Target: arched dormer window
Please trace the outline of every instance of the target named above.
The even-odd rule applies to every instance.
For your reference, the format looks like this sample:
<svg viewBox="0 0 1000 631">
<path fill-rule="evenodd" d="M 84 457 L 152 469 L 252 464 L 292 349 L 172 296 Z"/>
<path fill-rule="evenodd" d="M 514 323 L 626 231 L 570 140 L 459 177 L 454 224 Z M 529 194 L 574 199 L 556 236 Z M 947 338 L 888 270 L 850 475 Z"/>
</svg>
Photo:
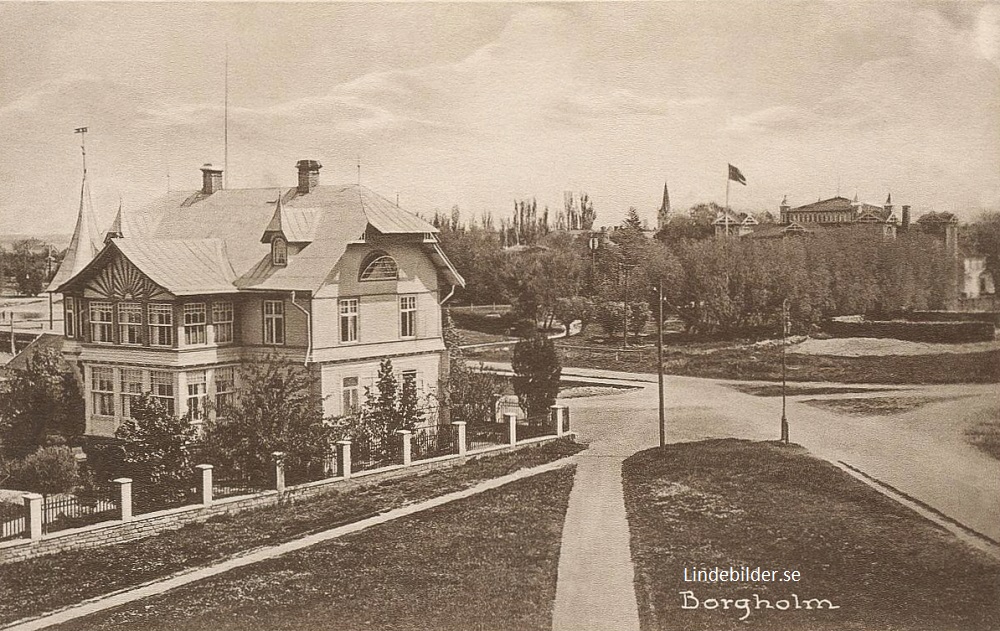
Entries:
<svg viewBox="0 0 1000 631">
<path fill-rule="evenodd" d="M 287 243 L 284 238 L 279 236 L 272 239 L 271 244 L 272 263 L 276 266 L 285 266 L 287 263 Z"/>
<path fill-rule="evenodd" d="M 372 253 L 366 260 L 366 264 L 362 265 L 362 269 L 359 279 L 363 281 L 396 280 L 398 277 L 398 268 L 394 259 L 390 256 L 383 252 Z"/>
</svg>

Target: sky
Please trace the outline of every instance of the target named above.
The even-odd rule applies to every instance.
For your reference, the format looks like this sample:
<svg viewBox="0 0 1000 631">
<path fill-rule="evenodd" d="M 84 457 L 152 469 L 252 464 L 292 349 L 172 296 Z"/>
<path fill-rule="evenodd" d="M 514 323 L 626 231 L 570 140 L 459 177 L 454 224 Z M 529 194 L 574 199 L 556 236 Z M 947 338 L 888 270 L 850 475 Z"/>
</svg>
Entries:
<svg viewBox="0 0 1000 631">
<path fill-rule="evenodd" d="M 653 223 L 666 181 L 675 212 L 701 202 L 725 203 L 727 162 L 739 167 L 749 184 L 730 186 L 730 205 L 736 209 L 776 211 L 784 194 L 793 206 L 840 194 L 876 203 L 910 204 L 915 214 L 938 209 L 971 220 L 982 208 L 1000 208 L 1000 4 L 968 2 L 716 2 L 504 4 L 382 3 L 0 3 L 0 234 L 70 232 L 78 209 L 81 165 L 78 127 L 87 126 L 87 154 L 94 207 L 101 221 L 108 224 L 118 206 L 137 208 L 169 190 L 199 189 L 203 163 L 223 166 L 226 63 L 228 49 L 229 140 L 227 187 L 294 187 L 297 159 L 321 161 L 321 183 L 354 183 L 358 179 L 375 191 L 424 216 L 457 204 L 466 216 L 509 213 L 515 199 L 533 198 L 554 211 L 562 207 L 564 191 L 589 192 L 602 226 L 618 223 L 631 205 Z"/>
</svg>

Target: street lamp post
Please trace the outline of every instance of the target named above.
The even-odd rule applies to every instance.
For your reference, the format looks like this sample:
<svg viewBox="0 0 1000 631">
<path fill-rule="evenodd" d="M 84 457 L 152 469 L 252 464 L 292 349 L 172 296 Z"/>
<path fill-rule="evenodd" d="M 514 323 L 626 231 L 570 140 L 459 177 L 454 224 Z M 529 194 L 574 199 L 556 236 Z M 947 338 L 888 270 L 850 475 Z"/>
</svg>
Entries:
<svg viewBox="0 0 1000 631">
<path fill-rule="evenodd" d="M 660 447 L 664 447 L 666 443 L 665 429 L 664 388 L 663 358 L 663 283 L 660 279 L 657 292 L 658 302 L 657 335 L 657 358 L 659 414 L 659 443 Z"/>
<path fill-rule="evenodd" d="M 789 302 L 786 298 L 782 304 L 782 351 L 781 355 L 782 363 L 782 404 L 781 427 L 781 443 L 787 445 L 789 442 L 789 429 L 786 411 L 786 338 L 788 334 L 789 322 Z"/>
<path fill-rule="evenodd" d="M 593 232 L 589 240 L 588 245 L 591 252 L 592 263 L 591 274 L 591 292 L 596 295 L 597 291 L 596 282 L 596 252 L 598 249 L 600 241 L 598 237 L 593 236 Z"/>
</svg>

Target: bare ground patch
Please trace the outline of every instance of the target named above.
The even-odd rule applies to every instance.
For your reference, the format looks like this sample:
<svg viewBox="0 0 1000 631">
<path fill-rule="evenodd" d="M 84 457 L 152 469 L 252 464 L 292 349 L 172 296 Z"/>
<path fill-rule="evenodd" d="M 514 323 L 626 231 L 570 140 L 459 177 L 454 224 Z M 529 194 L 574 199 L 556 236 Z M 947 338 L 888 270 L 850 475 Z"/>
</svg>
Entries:
<svg viewBox="0 0 1000 631">
<path fill-rule="evenodd" d="M 930 397 L 909 396 L 905 397 L 881 397 L 830 399 L 810 399 L 802 402 L 808 405 L 853 416 L 885 416 L 904 413 L 924 406 L 933 403 L 959 399 L 964 397 Z"/>
</svg>

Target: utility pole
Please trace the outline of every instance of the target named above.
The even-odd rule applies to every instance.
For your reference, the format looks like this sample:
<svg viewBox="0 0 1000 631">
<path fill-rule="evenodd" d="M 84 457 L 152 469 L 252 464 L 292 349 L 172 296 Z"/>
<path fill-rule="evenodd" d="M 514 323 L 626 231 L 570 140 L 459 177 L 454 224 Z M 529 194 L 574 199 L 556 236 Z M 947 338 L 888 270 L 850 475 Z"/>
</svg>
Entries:
<svg viewBox="0 0 1000 631">
<path fill-rule="evenodd" d="M 789 322 L 789 301 L 786 297 L 782 304 L 782 352 L 781 356 L 782 362 L 782 405 L 781 428 L 781 443 L 787 445 L 789 442 L 789 429 L 786 412 L 786 338 L 788 334 Z"/>
<path fill-rule="evenodd" d="M 620 266 L 624 273 L 624 299 L 623 322 L 623 347 L 628 347 L 628 319 L 629 305 L 628 282 L 628 273 L 631 266 L 626 263 L 624 263 Z"/>
<path fill-rule="evenodd" d="M 659 282 L 657 295 L 658 299 L 657 340 L 657 362 L 658 384 L 659 416 L 659 443 L 660 447 L 664 447 L 666 443 L 665 429 L 664 386 L 663 361 L 663 283 L 661 278 Z"/>
</svg>

